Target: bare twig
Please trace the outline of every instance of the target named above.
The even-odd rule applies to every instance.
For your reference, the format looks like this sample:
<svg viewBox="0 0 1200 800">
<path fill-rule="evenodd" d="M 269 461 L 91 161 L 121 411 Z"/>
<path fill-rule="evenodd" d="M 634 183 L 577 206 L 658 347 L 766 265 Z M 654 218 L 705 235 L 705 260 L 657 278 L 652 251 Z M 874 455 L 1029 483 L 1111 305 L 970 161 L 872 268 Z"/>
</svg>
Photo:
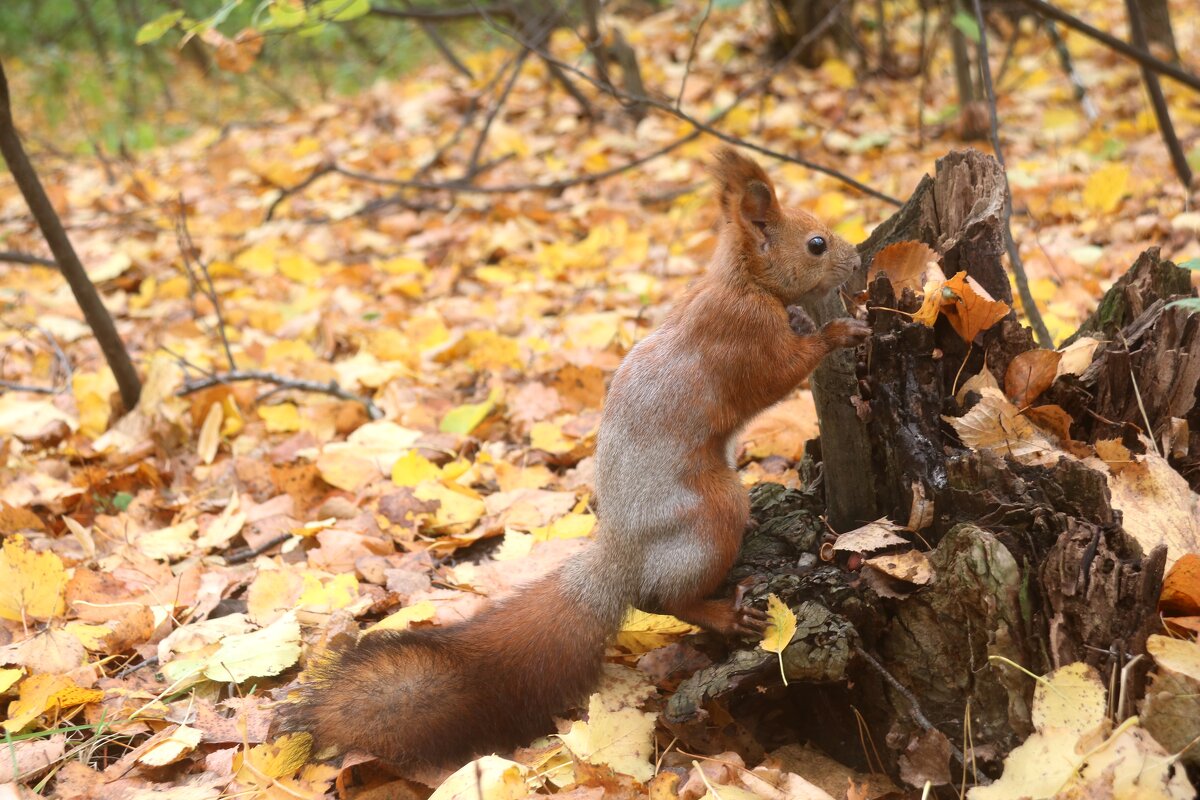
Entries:
<svg viewBox="0 0 1200 800">
<path fill-rule="evenodd" d="M 334 171 L 333 165 L 326 163 L 320 165 L 305 178 L 293 186 L 284 188 L 268 208 L 264 218 L 264 222 L 272 220 L 279 206 L 286 200 L 305 189 L 318 179 Z"/>
<path fill-rule="evenodd" d="M 270 549 L 283 543 L 290 539 L 294 535 L 289 533 L 280 533 L 254 547 L 244 547 L 230 552 L 224 559 L 227 565 L 233 565 L 247 562 Z"/>
<path fill-rule="evenodd" d="M 1152 105 L 1160 131 L 1176 172 L 1186 190 L 1190 190 L 1193 180 L 1192 172 L 1171 120 L 1170 112 L 1157 75 L 1146 66 L 1142 64 L 1141 71 Z M 1126 5 L 1130 28 L 1132 43 L 1141 50 L 1148 50 L 1148 45 L 1139 4 L 1134 0 L 1126 0 Z"/>
<path fill-rule="evenodd" d="M 7 391 L 16 391 L 50 395 L 55 395 L 65 391 L 65 387 L 49 387 L 25 384 L 4 380 L 0 380 L 0 389 Z"/>
<path fill-rule="evenodd" d="M 384 415 L 382 410 L 375 404 L 371 398 L 356 394 L 340 387 L 336 381 L 324 382 L 286 377 L 270 371 L 249 369 L 251 370 L 234 370 L 186 380 L 176 395 L 182 397 L 215 386 L 237 382 L 254 381 L 269 383 L 286 389 L 325 394 L 346 400 L 357 402 L 364 406 L 370 418 L 374 420 L 381 419 Z"/>
<path fill-rule="evenodd" d="M 188 229 L 186 206 L 184 199 L 181 195 L 178 200 L 179 206 L 179 213 L 176 223 L 177 240 L 184 266 L 194 289 L 198 289 L 206 295 L 213 307 L 217 322 L 217 331 L 221 340 L 230 369 L 236 371 L 237 365 L 233 355 L 227 333 L 221 305 L 220 298 L 215 289 L 207 264 L 201 257 Z M 198 270 L 205 280 L 202 285 L 196 275 Z"/>
<path fill-rule="evenodd" d="M 1057 8 L 1044 0 L 1019 0 L 1024 4 L 1046 17 L 1059 22 L 1103 44 L 1118 53 L 1137 62 L 1142 66 L 1200 92 L 1200 77 L 1192 74 L 1175 65 L 1163 61 L 1146 52 L 1094 27 L 1074 16 Z"/>
<path fill-rule="evenodd" d="M 888 685 L 904 698 L 910 704 L 912 719 L 925 731 L 937 731 L 937 729 L 922 712 L 918 701 L 911 691 L 890 674 L 882 664 L 860 646 L 853 645 L 854 652 L 878 673 Z M 956 747 L 947 736 L 951 754 L 960 765 L 965 765 L 965 758 L 961 750 Z"/>
<path fill-rule="evenodd" d="M 684 73 L 681 80 L 675 103 L 675 108 L 680 110 L 694 57 L 702 31 L 711 13 L 713 5 L 713 0 L 708 0 L 702 17 L 692 38 L 688 56 L 685 65 Z"/>
<path fill-rule="evenodd" d="M 1098 110 L 1087 94 L 1086 89 L 1074 67 L 1072 56 L 1054 20 L 1044 20 L 1046 31 L 1059 57 L 1060 62 L 1072 86 L 1076 99 L 1080 103 L 1085 115 L 1089 121 L 1095 121 L 1098 117 Z"/>
<path fill-rule="evenodd" d="M 90 280 L 63 227 L 61 222 L 23 148 L 13 120 L 7 79 L 0 63 L 0 151 L 25 199 L 103 352 L 117 382 L 125 409 L 133 409 L 140 395 L 141 383 L 124 344 L 117 332 L 115 325 L 96 288 Z"/>
<path fill-rule="evenodd" d="M 484 146 L 491 128 L 507 100 L 519 77 L 530 51 L 523 50 L 513 64 L 507 80 L 496 101 L 486 116 L 469 158 L 465 178 L 469 179 L 475 175 Z"/>
<path fill-rule="evenodd" d="M 512 38 L 525 47 L 534 50 L 543 60 L 585 80 L 601 91 L 620 100 L 636 101 L 674 116 L 688 123 L 698 130 L 730 144 L 748 149 L 779 160 L 799 165 L 834 178 L 868 195 L 897 206 L 903 205 L 900 200 L 870 187 L 835 169 L 795 156 L 777 151 L 733 136 L 713 127 L 713 120 L 704 122 L 666 102 L 649 97 L 634 97 L 614 87 L 605 85 L 579 68 L 558 59 L 534 42 L 529 41 L 520 32 L 499 24 L 486 15 L 485 20 L 497 31 Z M 839 3 L 799 41 L 806 44 L 816 39 L 834 20 L 843 3 Z"/>
<path fill-rule="evenodd" d="M 1029 287 L 1028 278 L 1011 230 L 1012 200 L 1007 178 L 1006 165 L 999 137 L 998 124 L 998 113 L 988 54 L 986 27 L 980 0 L 973 0 L 976 21 L 980 32 L 979 49 L 979 60 L 990 117 L 990 137 L 994 152 L 1001 167 L 1005 182 L 1005 197 L 1003 235 L 1022 305 L 1038 342 L 1042 347 L 1053 348 L 1053 341 L 1036 305 Z"/>
<path fill-rule="evenodd" d="M 27 253 L 14 251 L 0 251 L 0 262 L 14 263 L 58 268 L 58 264 L 55 260 Z"/>
<path fill-rule="evenodd" d="M 451 66 L 466 77 L 473 80 L 474 76 L 470 69 L 458 58 L 433 21 L 424 18 L 417 20 L 417 24 L 425 35 Z M 405 0 L 405 5 L 410 9 L 414 8 L 410 0 Z"/>
<path fill-rule="evenodd" d="M 465 20 L 481 16 L 486 13 L 498 17 L 508 17 L 513 15 L 513 9 L 505 5 L 482 7 L 468 6 L 436 9 L 432 8 L 417 8 L 399 9 L 391 7 L 374 5 L 370 10 L 373 15 L 405 20 L 421 20 L 429 22 L 449 22 Z"/>
</svg>

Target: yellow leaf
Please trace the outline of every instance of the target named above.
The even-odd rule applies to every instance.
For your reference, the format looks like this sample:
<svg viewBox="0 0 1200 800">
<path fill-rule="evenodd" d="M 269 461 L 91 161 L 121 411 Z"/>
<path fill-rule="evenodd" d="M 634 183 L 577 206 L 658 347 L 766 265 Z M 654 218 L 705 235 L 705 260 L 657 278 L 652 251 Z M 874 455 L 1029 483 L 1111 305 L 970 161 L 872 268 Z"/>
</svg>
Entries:
<svg viewBox="0 0 1200 800">
<path fill-rule="evenodd" d="M 83 435 L 93 438 L 99 437 L 108 427 L 112 408 L 109 397 L 117 390 L 115 379 L 110 370 L 104 369 L 97 372 L 75 372 L 72 376 L 72 388 L 79 414 L 79 430 Z"/>
<path fill-rule="evenodd" d="M 366 629 L 366 633 L 382 630 L 406 630 L 414 622 L 431 620 L 436 612 L 436 606 L 429 600 L 424 600 L 410 606 L 404 607 Z"/>
<path fill-rule="evenodd" d="M 235 754 L 233 762 L 233 770 L 239 783 L 262 786 L 276 780 L 294 775 L 307 761 L 312 748 L 312 736 L 307 733 L 284 734 L 272 742 L 254 746 L 244 753 Z"/>
<path fill-rule="evenodd" d="M 294 432 L 300 430 L 302 423 L 297 407 L 292 403 L 283 403 L 278 405 L 266 406 L 260 406 L 257 410 L 259 417 L 264 420 L 267 432 L 274 433 Z"/>
<path fill-rule="evenodd" d="M 636 655 L 647 652 L 675 641 L 679 636 L 697 631 L 697 627 L 668 615 L 651 614 L 635 609 L 630 609 L 622 623 L 616 639 L 618 645 Z"/>
<path fill-rule="evenodd" d="M 569 513 L 548 525 L 534 528 L 531 532 L 535 541 L 547 541 L 557 539 L 567 539 L 584 537 L 589 536 L 596 524 L 596 517 L 589 513 Z"/>
<path fill-rule="evenodd" d="M 104 695 L 103 691 L 95 689 L 85 689 L 78 686 L 69 678 L 63 675 L 41 674 L 28 677 L 20 684 L 19 698 L 8 706 L 8 718 L 3 724 L 5 731 L 11 734 L 19 732 L 41 715 L 47 712 L 78 705 L 101 701 Z"/>
<path fill-rule="evenodd" d="M 302 340 L 294 339 L 275 341 L 266 347 L 264 363 L 271 364 L 286 360 L 291 360 L 306 363 L 310 363 L 317 360 L 317 356 L 309 345 Z"/>
<path fill-rule="evenodd" d="M 24 538 L 19 535 L 6 540 L 0 553 L 0 618 L 17 621 L 32 619 L 46 620 L 62 616 L 65 611 L 64 591 L 67 583 L 67 576 L 61 559 L 53 552 L 38 553 L 29 549 Z"/>
<path fill-rule="evenodd" d="M 640 781 L 647 781 L 654 775 L 654 767 L 651 761 L 654 752 L 653 737 L 656 715 L 633 708 L 609 709 L 599 694 L 593 694 L 589 701 L 587 722 L 573 722 L 569 731 L 560 737 L 573 755 L 595 765 L 611 767 L 614 771 L 631 776 Z"/>
<path fill-rule="evenodd" d="M 252 677 L 269 677 L 279 674 L 296 663 L 300 654 L 300 627 L 294 614 L 286 614 L 268 626 L 252 633 L 227 635 L 223 638 L 217 651 L 210 655 L 206 661 L 204 675 L 212 681 L 240 683 Z"/>
<path fill-rule="evenodd" d="M 827 82 L 837 88 L 842 89 L 851 89 L 857 84 L 853 69 L 845 62 L 834 58 L 825 60 L 821 65 L 820 71 Z"/>
<path fill-rule="evenodd" d="M 293 572 L 280 569 L 259 570 L 247 592 L 247 613 L 254 622 L 264 626 L 276 620 L 289 610 L 296 607 L 304 586 L 301 576 Z"/>
<path fill-rule="evenodd" d="M 311 572 L 304 572 L 303 577 L 303 591 L 296 602 L 297 606 L 307 611 L 318 613 L 329 613 L 348 606 L 358 598 L 358 581 L 352 573 L 342 573 L 324 582 Z"/>
<path fill-rule="evenodd" d="M 435 514 L 435 524 L 447 532 L 462 532 L 474 525 L 485 512 L 485 504 L 475 493 L 463 487 L 453 487 L 440 483 L 426 483 L 415 488 L 414 493 L 419 500 L 439 500 L 439 506 Z"/>
<path fill-rule="evenodd" d="M 845 220 L 834 226 L 834 232 L 851 242 L 861 242 L 868 236 L 864 224 L 864 219 L 860 214 Z"/>
<path fill-rule="evenodd" d="M 404 455 L 397 459 L 392 468 L 392 480 L 397 486 L 412 487 L 424 482 L 439 479 L 442 473 L 438 467 L 415 450 L 410 450 Z"/>
<path fill-rule="evenodd" d="M 439 428 L 443 433 L 456 433 L 464 435 L 468 435 L 480 424 L 484 421 L 494 408 L 497 400 L 501 394 L 498 389 L 493 389 L 486 400 L 480 403 L 468 404 L 461 405 L 448 412 L 441 421 Z"/>
<path fill-rule="evenodd" d="M 536 422 L 530 429 L 531 448 L 538 449 L 554 454 L 563 454 L 571 452 L 576 444 L 564 437 L 561 426 L 551 422 Z"/>
<path fill-rule="evenodd" d="M 105 639 L 113 633 L 113 629 L 106 625 L 94 625 L 76 621 L 66 623 L 65 631 L 75 637 L 86 649 L 99 652 L 104 650 L 106 646 Z"/>
<path fill-rule="evenodd" d="M 221 429 L 221 435 L 226 438 L 232 439 L 238 436 L 244 428 L 244 419 L 236 400 L 231 393 L 221 400 L 224 412 L 224 418 Z"/>
<path fill-rule="evenodd" d="M 768 598 L 768 623 L 767 628 L 764 632 L 760 647 L 766 651 L 777 653 L 779 660 L 781 676 L 786 687 L 787 679 L 784 671 L 782 653 L 790 643 L 797 629 L 797 621 L 794 613 L 773 592 Z"/>
<path fill-rule="evenodd" d="M 6 693 L 21 677 L 24 671 L 19 668 L 4 668 L 0 670 L 0 693 Z"/>
<path fill-rule="evenodd" d="M 214 401 L 210 406 L 200 429 L 197 444 L 197 455 L 202 462 L 207 465 L 211 464 L 215 458 L 221 442 L 221 432 L 224 415 L 223 404 Z"/>
<path fill-rule="evenodd" d="M 321 269 L 313 262 L 305 256 L 292 254 L 282 257 L 278 263 L 278 269 L 281 274 L 297 282 L 310 285 L 317 282 L 321 275 Z"/>
<path fill-rule="evenodd" d="M 426 274 L 429 270 L 425 263 L 415 258 L 401 257 L 397 257 L 376 263 L 377 268 L 386 273 L 396 275 Z"/>
<path fill-rule="evenodd" d="M 1113 162 L 1105 165 L 1089 176 L 1083 195 L 1084 204 L 1091 210 L 1106 214 L 1114 212 L 1127 192 L 1131 173 L 1128 165 L 1118 162 Z"/>
</svg>

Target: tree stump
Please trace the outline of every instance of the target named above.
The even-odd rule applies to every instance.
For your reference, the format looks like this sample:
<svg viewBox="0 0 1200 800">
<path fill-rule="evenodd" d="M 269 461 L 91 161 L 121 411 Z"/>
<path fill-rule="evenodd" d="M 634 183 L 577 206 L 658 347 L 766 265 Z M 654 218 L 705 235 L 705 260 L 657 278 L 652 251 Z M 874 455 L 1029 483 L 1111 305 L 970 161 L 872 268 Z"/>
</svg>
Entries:
<svg viewBox="0 0 1200 800">
<path fill-rule="evenodd" d="M 860 246 L 872 339 L 844 364 L 828 358 L 820 388 L 821 442 L 810 450 L 824 461 L 824 491 L 761 484 L 750 493 L 755 521 L 729 582 L 758 578 L 753 597 L 775 594 L 797 613 L 799 630 L 781 658 L 790 686 L 783 687 L 778 657 L 749 644 L 685 681 L 669 701 L 664 718 L 685 745 L 703 749 L 714 728 L 735 719 L 753 750 L 806 739 L 849 766 L 868 768 L 864 737 L 892 774 L 921 777 L 911 753 L 935 749 L 941 760 L 964 759 L 959 749 L 969 739 L 979 781 L 998 774 L 1003 757 L 1031 732 L 1030 706 L 1034 683 L 1009 661 L 1037 675 L 1074 661 L 1085 661 L 1107 676 L 1121 671 L 1159 625 L 1156 606 L 1168 552 L 1163 545 L 1145 553 L 1114 510 L 1103 465 L 1066 454 L 1031 464 L 965 445 L 951 424 L 980 403 L 980 391 L 957 392 L 966 378 L 988 370 L 1001 387 L 1011 360 L 1036 346 L 1012 312 L 968 345 L 942 316 L 931 328 L 910 318 L 922 300 L 908 289 L 897 297 L 888 278 L 869 269 L 876 254 L 893 241 L 920 240 L 940 254 L 947 277 L 962 269 L 996 298 L 1011 301 L 1001 231 L 1005 185 L 995 160 L 970 150 L 944 157 L 899 211 Z M 1113 437 L 1141 453 L 1140 433 L 1149 433 L 1176 447 L 1172 464 L 1196 483 L 1199 440 L 1179 431 L 1200 430 L 1200 314 L 1168 305 L 1173 297 L 1192 294 L 1187 274 L 1147 250 L 1080 331 L 1100 340 L 1090 366 L 1079 375 L 1062 375 L 1034 403 L 1061 405 L 1069 416 L 1066 447 Z M 846 479 L 863 507 L 909 529 L 893 530 L 924 551 L 933 577 L 922 587 L 880 579 L 857 552 L 832 552 L 824 516 Z M 854 423 L 845 430 L 821 411 L 823 403 L 853 409 Z M 1129 673 L 1126 690 L 1138 698 L 1148 659 Z M 831 372 L 845 394 L 832 397 Z M 957 762 L 945 774 L 962 774 Z"/>
</svg>

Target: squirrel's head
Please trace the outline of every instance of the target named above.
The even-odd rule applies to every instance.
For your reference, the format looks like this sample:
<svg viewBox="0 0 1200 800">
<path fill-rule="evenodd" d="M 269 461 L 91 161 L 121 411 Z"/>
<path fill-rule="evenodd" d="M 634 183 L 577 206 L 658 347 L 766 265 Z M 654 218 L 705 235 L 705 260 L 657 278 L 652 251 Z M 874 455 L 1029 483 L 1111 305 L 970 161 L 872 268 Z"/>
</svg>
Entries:
<svg viewBox="0 0 1200 800">
<path fill-rule="evenodd" d="M 801 209 L 785 209 L 778 202 L 773 184 L 759 165 L 731 148 L 720 148 L 712 172 L 717 182 L 722 214 L 721 239 L 731 249 L 737 267 L 759 286 L 775 295 L 787 306 L 808 295 L 825 292 L 845 282 L 861 263 L 855 247 L 832 232 L 822 221 Z"/>
</svg>

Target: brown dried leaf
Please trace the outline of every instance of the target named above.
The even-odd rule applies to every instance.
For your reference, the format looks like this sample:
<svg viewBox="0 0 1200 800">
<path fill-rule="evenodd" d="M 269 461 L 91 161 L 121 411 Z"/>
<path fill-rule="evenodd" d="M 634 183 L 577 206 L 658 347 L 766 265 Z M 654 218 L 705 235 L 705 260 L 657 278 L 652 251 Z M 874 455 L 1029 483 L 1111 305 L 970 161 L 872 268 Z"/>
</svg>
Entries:
<svg viewBox="0 0 1200 800">
<path fill-rule="evenodd" d="M 1025 408 L 1054 382 L 1062 354 L 1052 350 L 1042 349 L 1033 349 L 1017 355 L 1009 364 L 1005 374 L 1004 388 L 1006 394 L 1018 408 Z"/>
<path fill-rule="evenodd" d="M 973 450 L 984 450 L 1012 458 L 1023 464 L 1053 464 L 1063 455 L 1053 444 L 996 389 L 984 388 L 981 393 L 981 400 L 964 415 L 958 418 L 942 416 L 953 426 L 964 443 Z"/>
</svg>

